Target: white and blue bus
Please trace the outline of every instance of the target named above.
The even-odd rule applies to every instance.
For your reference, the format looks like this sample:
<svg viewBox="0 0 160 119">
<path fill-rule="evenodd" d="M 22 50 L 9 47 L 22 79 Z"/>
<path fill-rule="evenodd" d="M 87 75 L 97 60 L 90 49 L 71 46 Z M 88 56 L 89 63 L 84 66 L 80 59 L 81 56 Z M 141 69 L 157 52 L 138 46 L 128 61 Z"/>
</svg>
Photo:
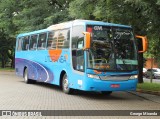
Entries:
<svg viewBox="0 0 160 119">
<path fill-rule="evenodd" d="M 65 93 L 71 93 L 75 89 L 86 91 L 92 91 L 101 92 L 105 94 L 109 94 L 114 91 L 123 91 L 136 90 L 138 69 L 138 62 L 137 57 L 138 53 L 135 41 L 135 36 L 133 33 L 131 26 L 102 22 L 103 21 L 80 20 L 76 20 L 68 22 L 52 25 L 45 29 L 21 34 L 17 35 L 16 45 L 15 60 L 15 64 L 16 74 L 23 77 L 26 83 L 32 83 L 33 81 L 44 82 L 52 84 L 61 86 Z"/>
</svg>

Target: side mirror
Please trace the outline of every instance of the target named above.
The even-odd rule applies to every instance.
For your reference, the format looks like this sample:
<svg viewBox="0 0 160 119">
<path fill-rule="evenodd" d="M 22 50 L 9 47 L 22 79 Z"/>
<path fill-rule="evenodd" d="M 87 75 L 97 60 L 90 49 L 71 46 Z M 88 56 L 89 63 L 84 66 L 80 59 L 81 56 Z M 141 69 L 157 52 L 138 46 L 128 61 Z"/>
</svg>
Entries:
<svg viewBox="0 0 160 119">
<path fill-rule="evenodd" d="M 138 39 L 138 48 L 139 52 L 138 50 L 139 53 L 143 53 L 147 51 L 148 47 L 148 42 L 147 37 L 143 36 L 138 36 L 137 34 L 136 38 Z"/>
<path fill-rule="evenodd" d="M 83 33 L 85 37 L 83 38 L 85 38 L 84 41 L 84 49 L 90 49 L 91 45 L 91 33 L 87 32 L 83 32 Z"/>
</svg>

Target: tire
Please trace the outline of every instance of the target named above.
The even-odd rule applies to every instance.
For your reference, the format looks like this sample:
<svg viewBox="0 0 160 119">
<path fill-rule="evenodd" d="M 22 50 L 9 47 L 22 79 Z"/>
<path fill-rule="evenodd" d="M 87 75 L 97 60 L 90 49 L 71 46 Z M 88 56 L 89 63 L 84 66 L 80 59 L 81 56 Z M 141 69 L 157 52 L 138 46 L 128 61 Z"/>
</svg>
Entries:
<svg viewBox="0 0 160 119">
<path fill-rule="evenodd" d="M 73 91 L 73 89 L 69 88 L 69 86 L 67 74 L 64 74 L 62 81 L 62 88 L 63 92 L 67 94 L 71 94 Z"/>
<path fill-rule="evenodd" d="M 104 95 L 109 95 L 113 92 L 111 91 L 102 91 L 100 92 Z"/>
<path fill-rule="evenodd" d="M 28 78 L 28 69 L 26 68 L 24 72 L 24 82 L 27 84 L 29 84 L 33 82 L 32 80 Z"/>
</svg>

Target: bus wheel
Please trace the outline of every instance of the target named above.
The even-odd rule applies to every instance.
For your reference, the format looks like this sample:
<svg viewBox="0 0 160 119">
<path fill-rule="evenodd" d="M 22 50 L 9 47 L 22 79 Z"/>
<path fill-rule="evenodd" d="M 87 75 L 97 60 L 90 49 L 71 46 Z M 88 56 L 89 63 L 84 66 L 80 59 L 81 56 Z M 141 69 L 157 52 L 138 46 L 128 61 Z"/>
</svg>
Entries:
<svg viewBox="0 0 160 119">
<path fill-rule="evenodd" d="M 102 91 L 101 93 L 104 95 L 109 95 L 113 92 L 111 91 Z"/>
<path fill-rule="evenodd" d="M 24 79 L 25 83 L 29 84 L 30 82 L 31 84 L 31 81 L 28 77 L 28 69 L 26 68 L 24 72 Z"/>
<path fill-rule="evenodd" d="M 71 94 L 73 90 L 74 89 L 69 88 L 68 78 L 66 74 L 64 74 L 62 81 L 62 86 L 63 92 L 67 94 Z"/>
</svg>

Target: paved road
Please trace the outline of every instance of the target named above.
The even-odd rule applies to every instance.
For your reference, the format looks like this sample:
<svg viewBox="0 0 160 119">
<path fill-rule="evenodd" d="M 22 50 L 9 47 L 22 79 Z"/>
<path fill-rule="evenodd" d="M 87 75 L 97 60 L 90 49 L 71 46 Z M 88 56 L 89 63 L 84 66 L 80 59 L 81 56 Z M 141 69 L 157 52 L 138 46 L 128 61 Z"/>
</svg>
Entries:
<svg viewBox="0 0 160 119">
<path fill-rule="evenodd" d="M 0 75 L 0 110 L 160 110 L 160 98 L 156 96 L 152 98 L 156 98 L 156 101 L 146 98 L 131 92 L 115 92 L 110 95 L 111 96 L 106 96 L 96 93 L 89 93 L 80 91 L 76 91 L 73 95 L 68 95 L 63 93 L 59 87 L 47 84 L 42 83 L 30 84 L 26 84 L 24 83 L 22 78 L 21 77 L 17 77 L 14 72 L 2 72 L 1 70 Z M 153 97 L 149 95 L 148 95 L 148 97 Z"/>
</svg>

